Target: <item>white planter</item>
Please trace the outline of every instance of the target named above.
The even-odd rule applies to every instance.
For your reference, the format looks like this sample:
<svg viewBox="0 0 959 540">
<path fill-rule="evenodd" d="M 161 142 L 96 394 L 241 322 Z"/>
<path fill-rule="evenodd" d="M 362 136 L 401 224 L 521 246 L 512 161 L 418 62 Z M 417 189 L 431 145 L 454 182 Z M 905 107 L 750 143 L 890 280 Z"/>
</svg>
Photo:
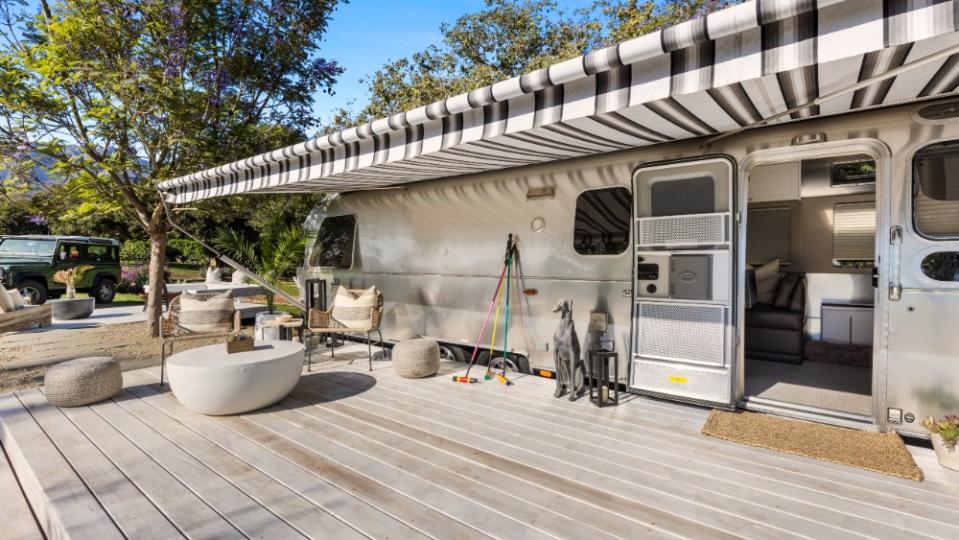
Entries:
<svg viewBox="0 0 959 540">
<path fill-rule="evenodd" d="M 939 434 L 931 434 L 931 440 L 939 462 L 943 467 L 959 471 L 959 444 L 950 449 L 946 445 Z"/>
</svg>

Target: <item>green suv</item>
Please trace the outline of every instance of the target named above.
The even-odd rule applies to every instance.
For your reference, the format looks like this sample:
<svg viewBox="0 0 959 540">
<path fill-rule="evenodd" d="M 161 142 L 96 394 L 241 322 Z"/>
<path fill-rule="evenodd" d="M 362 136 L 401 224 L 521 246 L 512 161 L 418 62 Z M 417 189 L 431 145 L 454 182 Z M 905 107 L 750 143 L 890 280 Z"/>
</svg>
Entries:
<svg viewBox="0 0 959 540">
<path fill-rule="evenodd" d="M 0 236 L 0 284 L 5 287 L 19 289 L 24 298 L 35 304 L 42 304 L 49 298 L 56 298 L 65 292 L 66 286 L 53 280 L 53 276 L 58 271 L 84 265 L 94 267 L 82 275 L 76 285 L 76 290 L 89 293 L 99 303 L 111 303 L 115 295 L 116 286 L 120 279 L 119 241 L 111 239 L 71 236 L 30 235 L 26 236 Z"/>
</svg>

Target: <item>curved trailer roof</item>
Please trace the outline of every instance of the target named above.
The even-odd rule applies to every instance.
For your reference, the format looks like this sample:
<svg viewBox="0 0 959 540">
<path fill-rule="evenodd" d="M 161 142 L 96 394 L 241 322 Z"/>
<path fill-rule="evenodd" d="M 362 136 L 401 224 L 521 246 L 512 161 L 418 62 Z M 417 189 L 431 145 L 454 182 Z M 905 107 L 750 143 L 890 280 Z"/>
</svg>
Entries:
<svg viewBox="0 0 959 540">
<path fill-rule="evenodd" d="M 767 121 L 783 121 L 905 102 L 955 92 L 959 79 L 959 5 L 935 0 L 755 0 L 508 80 L 356 127 L 222 166 L 163 182 L 158 186 L 169 202 L 181 203 L 237 193 L 354 191 L 559 160 L 732 131 Z M 828 96 L 822 104 L 796 109 Z"/>
</svg>

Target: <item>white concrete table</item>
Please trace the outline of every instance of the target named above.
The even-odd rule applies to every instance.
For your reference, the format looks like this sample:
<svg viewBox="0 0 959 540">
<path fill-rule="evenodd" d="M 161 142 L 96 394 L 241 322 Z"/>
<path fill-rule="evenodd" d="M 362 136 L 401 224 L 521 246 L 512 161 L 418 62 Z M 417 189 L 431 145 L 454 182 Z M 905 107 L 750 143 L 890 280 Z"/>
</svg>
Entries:
<svg viewBox="0 0 959 540">
<path fill-rule="evenodd" d="M 208 415 L 223 415 L 240 413 L 268 406 L 284 398 L 298 382 L 304 361 L 304 347 L 302 343 L 286 341 L 257 342 L 253 351 L 230 354 L 226 353 L 226 343 L 221 343 L 183 351 L 170 357 L 166 363 L 170 386 L 176 398 L 188 409 Z"/>
</svg>

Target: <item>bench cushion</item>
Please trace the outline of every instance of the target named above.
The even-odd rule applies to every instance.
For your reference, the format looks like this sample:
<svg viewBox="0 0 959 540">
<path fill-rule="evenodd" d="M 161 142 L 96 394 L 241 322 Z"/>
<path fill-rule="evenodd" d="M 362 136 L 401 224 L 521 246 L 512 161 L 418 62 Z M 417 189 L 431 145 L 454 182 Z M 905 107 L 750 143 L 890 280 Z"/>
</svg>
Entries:
<svg viewBox="0 0 959 540">
<path fill-rule="evenodd" d="M 180 303 L 179 326 L 196 333 L 227 333 L 231 331 L 233 326 L 233 316 L 235 309 L 234 300 L 232 291 L 227 291 L 214 295 L 207 294 L 203 295 L 195 294 L 187 291 L 180 294 Z"/>
</svg>

